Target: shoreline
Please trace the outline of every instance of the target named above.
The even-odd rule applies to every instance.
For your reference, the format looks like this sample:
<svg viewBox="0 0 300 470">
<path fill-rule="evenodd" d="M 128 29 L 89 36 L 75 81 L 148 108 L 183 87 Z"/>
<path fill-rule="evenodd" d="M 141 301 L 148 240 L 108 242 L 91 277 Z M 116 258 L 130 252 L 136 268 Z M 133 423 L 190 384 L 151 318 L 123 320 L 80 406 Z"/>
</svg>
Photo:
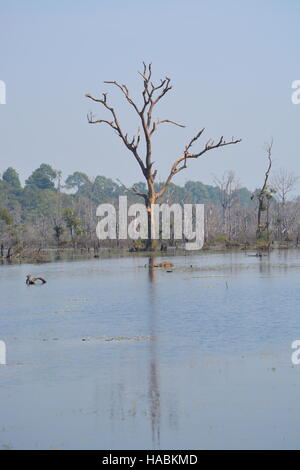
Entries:
<svg viewBox="0 0 300 470">
<path fill-rule="evenodd" d="M 288 251 L 299 248 L 291 243 L 286 245 L 275 243 L 267 249 L 254 244 L 234 246 L 214 245 L 206 245 L 200 250 L 189 251 L 182 249 L 169 247 L 167 251 L 131 251 L 128 249 L 104 248 L 94 253 L 95 250 L 66 248 L 61 249 L 51 248 L 45 248 L 41 250 L 32 250 L 27 254 L 18 254 L 9 258 L 5 257 L 0 258 L 0 265 L 30 264 L 41 264 L 52 263 L 58 261 L 71 261 L 116 258 L 137 257 L 135 258 L 144 257 L 171 258 L 178 256 L 190 257 L 196 254 L 205 253 L 217 254 L 218 253 L 250 253 L 250 256 L 266 256 L 274 251 Z"/>
</svg>

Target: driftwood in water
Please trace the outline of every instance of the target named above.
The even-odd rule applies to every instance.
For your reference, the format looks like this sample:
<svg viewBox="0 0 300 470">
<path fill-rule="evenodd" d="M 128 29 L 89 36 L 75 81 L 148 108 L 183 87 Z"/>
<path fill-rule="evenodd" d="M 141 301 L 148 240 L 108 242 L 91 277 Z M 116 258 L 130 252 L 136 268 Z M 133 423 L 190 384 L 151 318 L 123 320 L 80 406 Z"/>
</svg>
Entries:
<svg viewBox="0 0 300 470">
<path fill-rule="evenodd" d="M 174 266 L 173 263 L 169 262 L 162 262 L 158 264 L 154 264 L 153 267 L 161 267 L 165 268 L 168 267 L 172 267 Z"/>
<path fill-rule="evenodd" d="M 41 281 L 43 285 L 45 282 L 46 284 L 46 280 L 44 278 L 40 277 L 33 277 L 32 275 L 28 274 L 26 278 L 26 284 L 29 285 L 33 285 L 37 282 L 35 281 Z"/>
</svg>

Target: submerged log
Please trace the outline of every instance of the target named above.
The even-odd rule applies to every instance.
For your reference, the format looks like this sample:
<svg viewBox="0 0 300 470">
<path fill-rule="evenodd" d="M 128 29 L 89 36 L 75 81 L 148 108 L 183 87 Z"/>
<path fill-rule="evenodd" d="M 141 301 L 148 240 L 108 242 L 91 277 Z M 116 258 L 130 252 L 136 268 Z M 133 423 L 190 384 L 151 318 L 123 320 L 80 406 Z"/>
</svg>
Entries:
<svg viewBox="0 0 300 470">
<path fill-rule="evenodd" d="M 30 274 L 29 273 L 26 277 L 26 284 L 29 285 L 33 285 L 37 282 L 35 281 L 41 281 L 42 283 L 43 284 L 47 282 L 44 278 L 40 277 L 34 277 Z"/>
</svg>

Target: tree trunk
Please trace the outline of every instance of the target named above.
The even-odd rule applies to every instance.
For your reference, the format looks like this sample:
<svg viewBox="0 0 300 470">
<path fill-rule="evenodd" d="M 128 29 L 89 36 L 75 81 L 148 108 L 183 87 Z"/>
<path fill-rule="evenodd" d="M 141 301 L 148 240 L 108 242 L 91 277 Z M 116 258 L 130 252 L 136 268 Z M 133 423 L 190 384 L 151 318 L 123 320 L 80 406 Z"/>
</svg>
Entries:
<svg viewBox="0 0 300 470">
<path fill-rule="evenodd" d="M 152 202 L 150 198 L 149 198 L 146 203 L 147 212 L 148 232 L 148 237 L 146 247 L 147 251 L 155 251 L 155 245 L 156 247 L 154 236 L 154 202 Z"/>
<path fill-rule="evenodd" d="M 262 232 L 261 217 L 262 210 L 263 204 L 261 200 L 259 200 L 258 212 L 257 227 L 257 239 L 261 237 Z"/>
</svg>

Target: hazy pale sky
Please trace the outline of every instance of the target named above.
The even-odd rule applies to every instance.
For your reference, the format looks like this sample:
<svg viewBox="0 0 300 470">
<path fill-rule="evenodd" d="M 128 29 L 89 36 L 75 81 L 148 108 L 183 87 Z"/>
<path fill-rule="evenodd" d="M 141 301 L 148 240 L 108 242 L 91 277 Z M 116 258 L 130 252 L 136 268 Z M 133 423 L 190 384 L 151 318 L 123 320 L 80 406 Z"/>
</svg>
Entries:
<svg viewBox="0 0 300 470">
<path fill-rule="evenodd" d="M 65 177 L 76 170 L 83 171 L 93 177 L 100 174 L 129 184 L 143 179 L 136 162 L 112 130 L 104 125 L 88 125 L 86 115 L 91 109 L 98 117 L 108 117 L 106 110 L 84 97 L 85 93 L 98 94 L 109 91 L 109 100 L 119 111 L 121 123 L 130 133 L 136 130 L 137 120 L 131 108 L 127 106 L 118 90 L 103 84 L 103 80 L 117 80 L 128 85 L 132 95 L 138 97 L 142 84 L 136 72 L 142 68 L 142 61 L 152 62 L 154 79 L 158 80 L 166 75 L 172 78 L 173 87 L 153 116 L 186 123 L 186 130 L 166 124 L 162 126 L 154 142 L 154 155 L 159 181 L 164 179 L 173 160 L 180 155 L 187 141 L 202 127 L 206 128 L 204 139 L 235 136 L 244 139 L 241 144 L 210 152 L 202 159 L 193 162 L 173 180 L 182 185 L 189 179 L 212 183 L 214 173 L 219 176 L 226 170 L 234 169 L 242 184 L 254 190 L 261 182 L 266 164 L 264 143 L 274 138 L 274 171 L 284 167 L 300 176 L 299 140 L 300 120 L 300 106 L 291 103 L 291 82 L 300 78 L 299 54 L 300 48 L 300 2 L 296 0 L 153 0 L 149 2 L 132 0 L 111 2 L 98 0 L 0 0 L 0 80 L 6 81 L 7 103 L 0 106 L 0 173 L 11 165 L 18 170 L 23 180 L 43 162 L 63 171 Z"/>
</svg>

